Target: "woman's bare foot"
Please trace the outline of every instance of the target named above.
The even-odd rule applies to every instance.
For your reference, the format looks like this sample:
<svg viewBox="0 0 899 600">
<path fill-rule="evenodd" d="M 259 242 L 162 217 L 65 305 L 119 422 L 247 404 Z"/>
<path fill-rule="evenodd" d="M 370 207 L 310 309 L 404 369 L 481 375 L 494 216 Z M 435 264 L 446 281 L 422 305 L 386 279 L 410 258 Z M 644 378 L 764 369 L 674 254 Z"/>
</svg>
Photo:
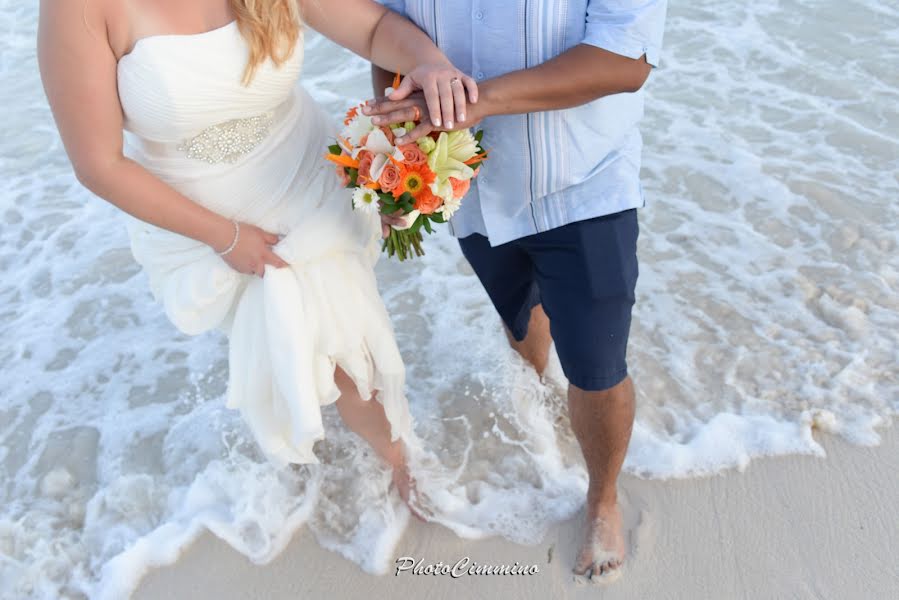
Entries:
<svg viewBox="0 0 899 600">
<path fill-rule="evenodd" d="M 392 480 L 400 497 L 409 509 L 412 514 L 419 520 L 423 522 L 427 521 L 420 508 L 416 505 L 419 498 L 415 480 L 412 476 L 404 459 L 400 464 L 393 466 L 393 473 Z"/>
<path fill-rule="evenodd" d="M 355 384 L 345 372 L 338 367 L 335 371 L 335 381 L 342 392 L 336 403 L 340 415 L 346 425 L 359 436 L 363 438 L 380 457 L 390 465 L 393 471 L 392 482 L 404 502 L 415 517 L 423 521 L 427 520 L 419 506 L 421 496 L 417 491 L 406 460 L 407 450 L 402 440 L 392 440 L 391 427 L 381 404 L 374 395 L 368 400 L 363 399 L 359 394 Z"/>
<path fill-rule="evenodd" d="M 620 577 L 625 555 L 625 546 L 621 512 L 616 502 L 610 505 L 596 505 L 588 508 L 588 527 L 586 537 L 579 553 L 574 570 L 576 574 L 585 576 L 592 581 L 597 582 L 609 583 Z"/>
</svg>

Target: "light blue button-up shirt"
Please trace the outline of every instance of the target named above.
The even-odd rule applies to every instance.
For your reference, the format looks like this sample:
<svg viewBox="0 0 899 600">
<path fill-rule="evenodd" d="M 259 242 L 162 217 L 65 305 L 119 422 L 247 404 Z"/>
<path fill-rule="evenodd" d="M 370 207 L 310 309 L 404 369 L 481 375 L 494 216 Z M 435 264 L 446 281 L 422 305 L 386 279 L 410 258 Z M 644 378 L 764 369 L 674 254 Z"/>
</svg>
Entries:
<svg viewBox="0 0 899 600">
<path fill-rule="evenodd" d="M 638 126 L 644 110 L 644 91 L 609 96 L 571 109 L 526 114 L 489 117 L 481 125 L 485 132 L 484 145 L 491 153 L 473 187 L 449 225 L 457 238 L 477 233 L 487 236 L 493 246 L 571 223 L 644 205 L 640 178 L 642 141 Z M 456 66 L 481 81 L 539 65 L 583 42 L 634 59 L 645 55 L 650 65 L 658 66 L 667 4 L 666 0 L 379 0 L 382 4 L 411 19 L 433 39 Z"/>
</svg>

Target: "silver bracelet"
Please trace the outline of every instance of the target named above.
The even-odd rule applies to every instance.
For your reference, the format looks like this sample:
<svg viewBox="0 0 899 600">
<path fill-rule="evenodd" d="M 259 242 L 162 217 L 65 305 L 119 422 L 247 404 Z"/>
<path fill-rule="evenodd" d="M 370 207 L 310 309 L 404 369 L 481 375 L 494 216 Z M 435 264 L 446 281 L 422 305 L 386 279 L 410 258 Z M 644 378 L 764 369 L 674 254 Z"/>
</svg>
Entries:
<svg viewBox="0 0 899 600">
<path fill-rule="evenodd" d="M 216 253 L 220 256 L 224 256 L 230 253 L 234 250 L 238 243 L 240 236 L 240 225 L 238 221 L 232 220 L 235 230 L 235 234 L 232 242 L 228 248 L 221 252 Z"/>
</svg>

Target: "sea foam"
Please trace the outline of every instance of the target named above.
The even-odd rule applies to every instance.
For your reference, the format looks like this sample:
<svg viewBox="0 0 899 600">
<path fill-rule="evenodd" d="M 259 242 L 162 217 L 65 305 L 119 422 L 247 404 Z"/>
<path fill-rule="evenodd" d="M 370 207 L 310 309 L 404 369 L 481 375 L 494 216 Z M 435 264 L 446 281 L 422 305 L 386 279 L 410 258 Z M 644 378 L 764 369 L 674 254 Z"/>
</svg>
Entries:
<svg viewBox="0 0 899 600">
<path fill-rule="evenodd" d="M 744 467 L 757 457 L 789 453 L 824 454 L 815 432 L 832 432 L 860 444 L 877 444 L 878 432 L 899 411 L 899 264 L 896 260 L 899 183 L 899 13 L 893 2 L 704 1 L 671 4 L 662 65 L 648 82 L 644 184 L 648 205 L 641 212 L 641 270 L 629 357 L 638 392 L 638 413 L 625 470 L 641 477 L 691 477 Z M 150 297 L 146 281 L 130 256 L 121 219 L 112 208 L 83 190 L 74 179 L 42 94 L 34 57 L 36 4 L 0 0 L 0 103 L 7 111 L 0 125 L 0 472 L 0 598 L 124 598 L 149 568 L 170 562 L 206 528 L 258 564 L 272 560 L 299 530 L 372 573 L 385 573 L 410 515 L 389 488 L 390 475 L 366 446 L 345 430 L 332 406 L 324 411 L 328 438 L 317 447 L 322 465 L 277 469 L 265 462 L 237 414 L 224 408 L 226 345 L 216 334 L 191 339 L 178 334 Z M 586 474 L 569 425 L 559 364 L 542 381 L 509 350 L 493 309 L 452 239 L 443 232 L 427 239 L 428 256 L 407 265 L 383 261 L 377 270 L 408 368 L 410 400 L 419 444 L 411 460 L 432 519 L 467 537 L 498 535 L 523 543 L 536 543 L 554 523 L 578 511 L 586 488 Z M 368 94 L 367 65 L 311 35 L 303 83 L 333 114 Z"/>
</svg>

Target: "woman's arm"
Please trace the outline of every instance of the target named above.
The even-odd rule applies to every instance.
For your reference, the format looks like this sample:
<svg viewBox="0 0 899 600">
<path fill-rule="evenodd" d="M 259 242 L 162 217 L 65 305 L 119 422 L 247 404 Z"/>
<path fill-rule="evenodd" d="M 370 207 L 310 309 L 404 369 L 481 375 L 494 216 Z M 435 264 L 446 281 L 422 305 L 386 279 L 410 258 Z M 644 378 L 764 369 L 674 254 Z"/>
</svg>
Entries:
<svg viewBox="0 0 899 600">
<path fill-rule="evenodd" d="M 415 89 L 422 89 L 432 123 L 436 126 L 454 127 L 454 121 L 466 121 L 466 89 L 472 103 L 477 102 L 477 86 L 474 80 L 454 67 L 426 34 L 409 21 L 371 0 L 301 0 L 305 23 L 339 44 L 390 72 L 406 73 L 406 77 L 397 92 L 397 97 L 405 97 Z"/>
<path fill-rule="evenodd" d="M 123 116 L 117 90 L 117 61 L 107 38 L 107 23 L 100 3 L 88 3 L 72 0 L 41 0 L 38 39 L 38 56 L 43 84 L 66 150 L 78 179 L 88 189 L 136 218 L 207 244 L 220 251 L 228 247 L 234 238 L 234 226 L 229 220 L 190 200 L 123 155 Z M 242 225 L 239 245 L 225 257 L 231 266 L 243 273 L 262 273 L 264 264 L 285 266 L 284 262 L 272 253 L 270 246 L 279 238 L 249 225 Z"/>
</svg>

